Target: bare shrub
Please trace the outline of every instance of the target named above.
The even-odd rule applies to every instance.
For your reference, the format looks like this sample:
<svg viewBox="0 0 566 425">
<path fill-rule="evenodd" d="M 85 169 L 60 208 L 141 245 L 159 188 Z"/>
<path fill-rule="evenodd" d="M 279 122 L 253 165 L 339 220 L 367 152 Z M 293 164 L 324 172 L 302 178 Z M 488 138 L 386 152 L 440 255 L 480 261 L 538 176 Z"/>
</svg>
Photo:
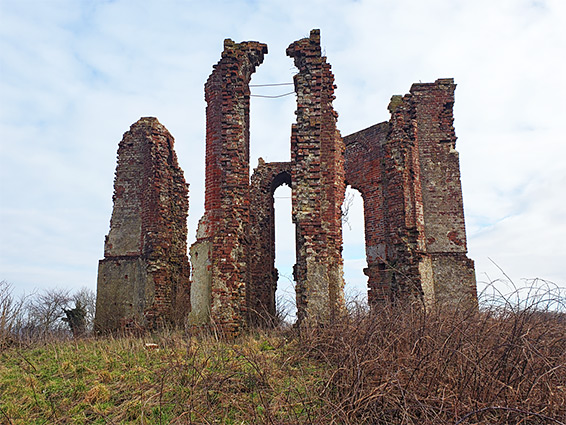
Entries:
<svg viewBox="0 0 566 425">
<path fill-rule="evenodd" d="M 426 311 L 419 307 L 382 305 L 370 313 L 362 303 L 348 302 L 349 313 L 332 325 L 308 328 L 258 329 L 228 341 L 219 338 L 215 329 L 165 329 L 138 337 L 128 336 L 48 343 L 41 349 L 10 348 L 0 353 L 1 387 L 10 389 L 0 400 L 0 417 L 14 423 L 46 422 L 65 425 L 80 417 L 89 423 L 171 423 L 330 424 L 424 425 L 504 424 L 515 425 L 564 424 L 566 420 L 566 323 L 564 311 L 548 309 L 545 302 L 561 292 L 545 293 L 532 289 L 530 299 L 496 299 L 484 296 L 480 309 L 437 308 Z M 551 305 L 560 306 L 564 300 L 556 299 Z"/>
<path fill-rule="evenodd" d="M 564 302 L 553 294 L 531 291 L 529 297 L 519 304 L 508 299 L 490 304 L 483 304 L 481 310 L 441 308 L 427 312 L 420 308 L 381 306 L 370 314 L 356 314 L 331 327 L 302 330 L 300 346 L 305 356 L 325 363 L 332 372 L 321 396 L 327 405 L 334 406 L 333 420 L 337 423 L 430 424 L 447 423 L 470 424 L 515 424 L 520 423 L 537 424 L 560 423 L 566 416 L 566 323 L 562 313 L 551 312 L 541 300 L 553 300 L 553 304 Z"/>
<path fill-rule="evenodd" d="M 25 312 L 25 323 L 19 331 L 22 338 L 26 338 L 30 340 L 37 339 L 48 339 L 65 337 L 69 335 L 69 329 L 66 323 L 62 320 L 64 316 L 64 309 L 68 308 L 71 298 L 70 291 L 61 289 L 45 289 L 30 296 L 27 300 L 24 306 Z"/>
<path fill-rule="evenodd" d="M 4 281 L 0 281 L 0 346 L 14 341 L 26 343 L 36 341 L 46 341 L 54 339 L 65 339 L 71 336 L 86 336 L 92 331 L 94 318 L 96 297 L 94 291 L 84 287 L 73 293 L 69 290 L 61 289 L 47 289 L 29 294 L 16 299 L 12 294 L 12 286 Z"/>
<path fill-rule="evenodd" d="M 0 283 L 0 347 L 7 345 L 13 340 L 13 332 L 21 322 L 25 302 L 25 298 L 15 299 L 13 296 L 12 285 L 3 280 Z"/>
</svg>

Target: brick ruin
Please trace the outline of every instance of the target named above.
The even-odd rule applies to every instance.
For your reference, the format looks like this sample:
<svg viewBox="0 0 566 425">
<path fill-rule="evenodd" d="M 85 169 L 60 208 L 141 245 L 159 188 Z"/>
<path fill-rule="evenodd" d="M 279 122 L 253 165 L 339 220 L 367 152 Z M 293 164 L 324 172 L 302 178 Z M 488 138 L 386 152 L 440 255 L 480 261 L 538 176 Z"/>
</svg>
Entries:
<svg viewBox="0 0 566 425">
<path fill-rule="evenodd" d="M 205 85 L 206 113 L 206 173 L 205 212 L 198 225 L 196 240 L 190 248 L 191 277 L 186 252 L 187 187 L 173 151 L 173 139 L 155 118 L 144 118 L 132 126 L 119 146 L 111 227 L 99 267 L 96 325 L 100 329 L 115 329 L 133 321 L 145 327 L 184 316 L 187 311 L 189 324 L 214 326 L 226 335 L 235 335 L 248 325 L 270 325 L 276 316 L 275 294 L 278 277 L 275 262 L 274 191 L 284 183 L 292 188 L 292 217 L 296 231 L 296 262 L 293 273 L 296 284 L 297 318 L 299 324 L 330 322 L 344 311 L 342 241 L 342 205 L 347 184 L 359 191 L 363 197 L 369 304 L 374 309 L 384 302 L 422 300 L 430 306 L 440 303 L 476 303 L 476 288 L 473 262 L 468 259 L 456 138 L 453 124 L 454 80 L 440 79 L 433 83 L 413 85 L 408 95 L 393 97 L 389 105 L 391 119 L 342 138 L 336 126 L 338 116 L 332 107 L 335 85 L 331 67 L 321 54 L 319 30 L 312 30 L 310 36 L 292 43 L 287 50 L 299 72 L 293 77 L 297 101 L 296 120 L 291 129 L 291 161 L 267 163 L 261 159 L 250 178 L 249 131 L 250 78 L 267 54 L 267 46 L 261 43 L 225 41 L 222 55 Z"/>
<path fill-rule="evenodd" d="M 205 212 L 198 225 L 197 240 L 191 247 L 190 251 L 195 280 L 191 289 L 193 311 L 191 320 L 195 323 L 207 323 L 211 321 L 228 334 L 234 334 L 247 319 L 246 296 L 246 285 L 249 279 L 248 259 L 250 247 L 247 242 L 250 205 L 249 176 L 249 117 L 250 95 L 249 82 L 257 66 L 261 64 L 267 51 L 266 44 L 254 42 L 235 43 L 226 39 L 221 60 L 215 65 L 212 73 L 205 85 L 206 115 L 206 167 Z"/>
<path fill-rule="evenodd" d="M 346 182 L 363 194 L 367 268 L 363 271 L 368 277 L 368 303 L 375 306 L 381 301 L 423 296 L 427 304 L 476 300 L 476 287 L 473 261 L 467 258 L 466 238 L 458 154 L 455 149 L 456 137 L 453 125 L 454 83 L 452 79 L 440 79 L 433 83 L 412 85 L 409 95 L 393 97 L 389 105 L 391 119 L 345 137 Z"/>
<path fill-rule="evenodd" d="M 104 248 L 104 258 L 99 263 L 97 289 L 95 328 L 100 331 L 114 330 L 136 326 L 151 328 L 183 319 L 177 314 L 187 308 L 189 303 L 190 271 L 187 254 L 188 187 L 173 148 L 174 139 L 166 129 L 156 118 L 141 118 L 124 135 L 118 150 L 118 162 L 114 184 L 114 204 L 109 233 L 106 237 Z"/>
</svg>

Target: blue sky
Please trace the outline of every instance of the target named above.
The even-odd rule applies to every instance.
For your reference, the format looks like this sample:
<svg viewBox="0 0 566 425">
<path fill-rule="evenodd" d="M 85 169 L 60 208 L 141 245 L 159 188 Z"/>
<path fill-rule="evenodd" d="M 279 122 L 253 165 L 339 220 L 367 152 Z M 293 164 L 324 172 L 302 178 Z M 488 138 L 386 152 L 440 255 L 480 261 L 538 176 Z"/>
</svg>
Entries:
<svg viewBox="0 0 566 425">
<path fill-rule="evenodd" d="M 344 136 L 389 118 L 387 107 L 391 95 L 407 93 L 412 83 L 453 76 L 456 82 L 455 123 L 460 157 L 470 258 L 475 260 L 480 289 L 489 280 L 504 278 L 490 257 L 519 285 L 526 278 L 544 278 L 566 287 L 566 139 L 562 127 L 566 109 L 566 7 L 563 1 L 487 0 L 311 1 L 188 1 L 0 0 L 0 280 L 11 282 L 18 292 L 51 287 L 75 288 L 96 286 L 97 261 L 102 258 L 104 235 L 108 234 L 117 146 L 127 128 L 142 116 L 155 116 L 175 135 L 178 158 L 190 185 L 189 243 L 193 242 L 197 221 L 202 216 L 204 192 L 204 83 L 220 56 L 224 39 L 265 41 L 270 51 L 252 79 L 252 84 L 292 82 L 293 61 L 285 56 L 285 48 L 293 41 L 308 35 L 311 28 L 320 28 L 323 50 L 332 66 L 338 88 L 334 105 L 339 114 L 338 126 Z M 276 99 L 253 98 L 251 109 L 251 164 L 254 168 L 260 155 L 267 161 L 289 160 L 290 125 L 294 120 L 294 95 Z M 362 210 L 358 199 L 351 213 L 352 230 L 345 228 L 347 291 L 363 292 Z M 289 275 L 294 253 L 291 227 L 281 223 L 278 232 L 278 266 L 282 275 Z M 288 192 L 277 190 L 278 221 L 284 221 Z M 254 94 L 281 94 L 287 87 L 253 89 Z"/>
</svg>

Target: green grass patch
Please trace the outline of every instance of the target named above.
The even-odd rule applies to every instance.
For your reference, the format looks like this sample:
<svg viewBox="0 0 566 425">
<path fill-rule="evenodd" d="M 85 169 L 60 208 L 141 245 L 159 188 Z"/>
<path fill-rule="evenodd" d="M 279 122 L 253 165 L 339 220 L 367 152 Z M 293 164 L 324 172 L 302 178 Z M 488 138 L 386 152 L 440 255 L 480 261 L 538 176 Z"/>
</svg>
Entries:
<svg viewBox="0 0 566 425">
<path fill-rule="evenodd" d="M 254 332 L 231 341 L 218 341 L 210 337 L 170 332 L 141 338 L 113 338 L 44 343 L 25 347 L 14 346 L 0 350 L 0 424 L 384 424 L 429 425 L 442 423 L 463 424 L 566 424 L 566 320 L 563 314 L 548 314 L 529 309 L 513 311 L 425 312 L 418 310 L 385 308 L 378 314 L 347 318 L 335 325 L 285 333 L 281 331 Z M 145 342 L 157 343 L 157 349 L 147 349 Z"/>
</svg>

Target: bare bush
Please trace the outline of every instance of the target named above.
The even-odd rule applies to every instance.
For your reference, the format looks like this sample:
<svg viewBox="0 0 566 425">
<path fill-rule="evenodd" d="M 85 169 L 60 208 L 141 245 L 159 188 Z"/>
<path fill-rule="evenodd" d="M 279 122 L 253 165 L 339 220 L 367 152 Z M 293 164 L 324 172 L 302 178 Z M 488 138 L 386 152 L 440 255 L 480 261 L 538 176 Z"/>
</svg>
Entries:
<svg viewBox="0 0 566 425">
<path fill-rule="evenodd" d="M 348 304 L 348 314 L 331 325 L 280 329 L 258 329 L 225 342 L 211 329 L 181 331 L 169 328 L 141 338 L 127 337 L 47 344 L 47 350 L 13 350 L 0 359 L 6 363 L 4 388 L 19 388 L 14 382 L 25 382 L 19 394 L 9 391 L 0 400 L 0 414 L 10 423 L 46 422 L 66 425 L 82 414 L 86 422 L 123 423 L 191 423 L 431 425 L 441 424 L 464 425 L 479 424 L 564 425 L 566 421 L 566 321 L 564 312 L 549 307 L 563 304 L 565 299 L 552 299 L 564 292 L 550 292 L 531 289 L 529 298 L 499 299 L 481 296 L 481 309 L 440 308 L 425 310 L 420 307 L 383 304 L 371 312 L 354 300 Z M 71 403 L 84 410 L 69 413 Z"/>
<path fill-rule="evenodd" d="M 25 302 L 25 298 L 15 299 L 13 296 L 12 285 L 3 280 L 0 283 L 0 347 L 9 344 L 13 338 L 13 332 L 21 323 Z"/>
<path fill-rule="evenodd" d="M 566 416 L 566 324 L 562 313 L 549 311 L 541 300 L 550 300 L 555 295 L 530 292 L 531 298 L 524 299 L 520 306 L 509 300 L 483 305 L 481 310 L 439 309 L 427 312 L 420 308 L 382 306 L 371 314 L 356 314 L 332 327 L 301 330 L 301 346 L 305 356 L 325 363 L 332 372 L 321 396 L 325 404 L 334 406 L 333 420 L 337 423 L 418 424 L 456 423 L 461 424 L 541 424 L 560 423 Z M 554 298 L 553 303 L 564 302 Z"/>
<path fill-rule="evenodd" d="M 30 296 L 24 306 L 26 315 L 25 323 L 20 331 L 21 337 L 31 339 L 47 339 L 68 336 L 68 325 L 62 320 L 64 316 L 64 309 L 68 308 L 71 300 L 70 291 L 61 289 L 45 289 Z"/>
<path fill-rule="evenodd" d="M 12 341 L 25 342 L 66 338 L 72 336 L 83 336 L 92 331 L 94 318 L 96 297 L 94 291 L 84 287 L 72 294 L 70 290 L 60 289 L 47 289 L 22 296 L 17 299 L 13 297 L 11 284 L 0 280 L 0 346 Z"/>
</svg>

